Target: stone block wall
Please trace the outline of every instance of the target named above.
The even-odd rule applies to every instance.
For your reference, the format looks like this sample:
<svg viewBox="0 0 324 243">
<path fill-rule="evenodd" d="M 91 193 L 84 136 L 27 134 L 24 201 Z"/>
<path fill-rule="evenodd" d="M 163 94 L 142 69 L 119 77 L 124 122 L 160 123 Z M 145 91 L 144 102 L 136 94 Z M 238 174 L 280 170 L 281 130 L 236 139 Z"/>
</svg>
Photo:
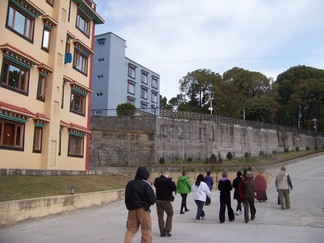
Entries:
<svg viewBox="0 0 324 243">
<path fill-rule="evenodd" d="M 91 121 L 90 166 L 122 166 L 158 163 L 161 156 L 168 162 L 184 161 L 191 157 L 195 161 L 203 162 L 213 154 L 218 155 L 225 159 L 228 152 L 235 153 L 235 157 L 242 157 L 247 152 L 256 157 L 262 151 L 267 154 L 271 154 L 274 150 L 280 152 L 287 148 L 291 150 L 297 147 L 301 150 L 305 150 L 307 146 L 311 148 L 320 147 L 324 146 L 324 137 L 295 132 L 278 127 L 278 129 L 271 128 L 267 128 L 222 122 L 215 120 L 189 119 L 181 119 L 165 117 L 145 116 L 138 116 L 134 117 L 93 117 Z"/>
</svg>

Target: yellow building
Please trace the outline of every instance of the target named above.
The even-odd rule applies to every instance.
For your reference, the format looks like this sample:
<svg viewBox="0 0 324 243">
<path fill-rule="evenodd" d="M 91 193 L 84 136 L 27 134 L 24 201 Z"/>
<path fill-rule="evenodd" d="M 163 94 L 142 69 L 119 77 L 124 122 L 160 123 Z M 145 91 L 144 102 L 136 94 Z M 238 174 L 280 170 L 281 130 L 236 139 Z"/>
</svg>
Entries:
<svg viewBox="0 0 324 243">
<path fill-rule="evenodd" d="M 1 69 L 0 84 L 0 168 L 17 169 L 79 170 L 84 170 L 88 168 L 90 129 L 90 103 L 93 45 L 95 24 L 100 24 L 105 21 L 96 13 L 96 4 L 90 0 L 0 0 L 0 65 Z"/>
</svg>

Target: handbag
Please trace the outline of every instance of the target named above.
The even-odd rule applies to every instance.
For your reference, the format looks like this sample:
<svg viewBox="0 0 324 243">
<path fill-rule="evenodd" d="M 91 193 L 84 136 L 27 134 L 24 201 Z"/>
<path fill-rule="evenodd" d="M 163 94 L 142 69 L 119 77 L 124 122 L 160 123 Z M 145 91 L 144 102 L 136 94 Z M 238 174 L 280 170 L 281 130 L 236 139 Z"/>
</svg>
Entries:
<svg viewBox="0 0 324 243">
<path fill-rule="evenodd" d="M 206 197 L 206 200 L 205 205 L 207 206 L 211 204 L 211 198 L 210 197 Z"/>
</svg>

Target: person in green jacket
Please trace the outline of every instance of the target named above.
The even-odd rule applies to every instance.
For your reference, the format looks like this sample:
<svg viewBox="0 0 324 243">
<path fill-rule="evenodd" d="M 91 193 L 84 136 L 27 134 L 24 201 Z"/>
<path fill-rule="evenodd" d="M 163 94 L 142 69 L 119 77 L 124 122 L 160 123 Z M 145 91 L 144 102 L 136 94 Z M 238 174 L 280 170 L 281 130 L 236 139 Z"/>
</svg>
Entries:
<svg viewBox="0 0 324 243">
<path fill-rule="evenodd" d="M 183 171 L 182 174 L 182 176 L 178 177 L 177 186 L 177 191 L 181 196 L 182 200 L 181 205 L 180 214 L 184 214 L 184 213 L 189 211 L 188 207 L 187 209 L 187 205 L 186 201 L 188 193 L 192 192 L 191 191 L 191 182 L 185 171 Z"/>
</svg>

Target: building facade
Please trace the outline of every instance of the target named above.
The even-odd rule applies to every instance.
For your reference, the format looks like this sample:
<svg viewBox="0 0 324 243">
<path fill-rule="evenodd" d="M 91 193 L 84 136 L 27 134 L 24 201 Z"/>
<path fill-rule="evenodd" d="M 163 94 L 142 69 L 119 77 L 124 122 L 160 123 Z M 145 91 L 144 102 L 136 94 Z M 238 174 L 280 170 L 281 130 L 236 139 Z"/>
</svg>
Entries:
<svg viewBox="0 0 324 243">
<path fill-rule="evenodd" d="M 28 0 L 1 0 L 0 5 L 0 54 L 0 65 L 1 69 L 0 86 L 0 168 L 64 170 L 86 170 L 89 162 L 90 103 L 92 62 L 94 33 L 95 25 L 105 22 L 97 13 L 95 3 L 89 0 L 40 0 L 36 1 Z"/>
<path fill-rule="evenodd" d="M 126 41 L 113 33 L 109 32 L 95 36 L 94 49 L 96 53 L 94 56 L 93 71 L 93 90 L 91 106 L 91 115 L 96 116 L 115 116 L 117 105 L 124 103 L 131 103 L 140 111 L 147 113 L 156 114 L 159 103 L 160 77 L 158 74 L 128 58 L 125 55 Z"/>
</svg>

